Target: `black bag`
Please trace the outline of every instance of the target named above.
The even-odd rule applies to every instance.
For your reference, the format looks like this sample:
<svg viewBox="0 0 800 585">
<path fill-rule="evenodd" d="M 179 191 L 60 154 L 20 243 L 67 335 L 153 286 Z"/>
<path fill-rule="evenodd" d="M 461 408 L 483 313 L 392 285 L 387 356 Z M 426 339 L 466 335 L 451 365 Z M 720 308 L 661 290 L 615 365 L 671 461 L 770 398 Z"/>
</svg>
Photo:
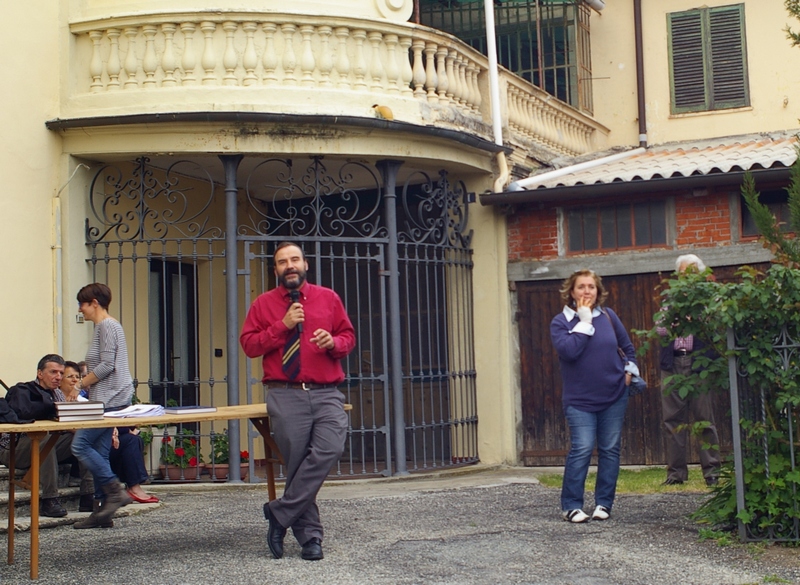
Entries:
<svg viewBox="0 0 800 585">
<path fill-rule="evenodd" d="M 6 400 L 11 409 L 15 411 L 20 420 L 41 420 L 54 419 L 57 415 L 54 397 L 52 393 L 42 388 L 34 382 L 19 383 L 11 387 L 6 396 Z"/>
<path fill-rule="evenodd" d="M 628 388 L 628 392 L 629 396 L 634 396 L 639 394 L 643 392 L 647 389 L 647 384 L 645 380 L 639 376 L 635 375 L 632 375 L 631 382 Z"/>
<path fill-rule="evenodd" d="M 632 374 L 631 382 L 628 388 L 628 396 L 635 396 L 644 392 L 647 388 L 647 384 L 645 380 L 639 376 Z M 627 357 L 622 348 L 618 346 L 618 352 L 624 364 L 628 362 Z M 611 319 L 607 312 L 605 314 L 611 323 Z M 613 329 L 613 322 L 612 327 Z"/>
</svg>

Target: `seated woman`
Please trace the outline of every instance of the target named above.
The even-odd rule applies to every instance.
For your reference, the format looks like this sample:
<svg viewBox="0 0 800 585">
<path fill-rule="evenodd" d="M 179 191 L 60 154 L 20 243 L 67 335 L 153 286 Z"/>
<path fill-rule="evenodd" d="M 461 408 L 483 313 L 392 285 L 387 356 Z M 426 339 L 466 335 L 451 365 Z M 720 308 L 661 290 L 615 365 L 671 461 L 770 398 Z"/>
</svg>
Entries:
<svg viewBox="0 0 800 585">
<path fill-rule="evenodd" d="M 70 472 L 69 487 L 80 486 L 80 491 L 79 512 L 91 512 L 93 508 L 93 501 L 94 485 L 92 476 L 88 469 L 80 465 L 77 459 L 72 454 L 67 461 L 72 464 L 72 468 Z M 76 387 L 81 379 L 79 365 L 75 362 L 67 360 L 65 364 L 64 374 L 59 387 L 67 401 L 74 401 L 79 400 L 80 393 Z"/>
<path fill-rule="evenodd" d="M 145 492 L 142 488 L 141 484 L 150 478 L 145 468 L 143 458 L 143 441 L 139 434 L 139 429 L 132 427 L 119 427 L 114 429 L 112 437 L 112 448 L 109 455 L 109 462 L 112 470 L 117 477 L 127 485 L 127 492 L 134 502 L 143 503 L 157 503 L 160 499 Z"/>
</svg>

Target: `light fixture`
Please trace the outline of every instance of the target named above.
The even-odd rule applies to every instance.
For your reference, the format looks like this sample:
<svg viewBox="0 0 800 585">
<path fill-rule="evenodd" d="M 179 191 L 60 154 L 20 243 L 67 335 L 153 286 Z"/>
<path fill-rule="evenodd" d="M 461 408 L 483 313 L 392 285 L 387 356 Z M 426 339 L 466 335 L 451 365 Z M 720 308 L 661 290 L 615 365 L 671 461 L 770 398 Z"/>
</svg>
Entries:
<svg viewBox="0 0 800 585">
<path fill-rule="evenodd" d="M 592 8 L 598 12 L 600 12 L 605 8 L 605 4 L 604 0 L 585 0 L 588 5 Z"/>
</svg>

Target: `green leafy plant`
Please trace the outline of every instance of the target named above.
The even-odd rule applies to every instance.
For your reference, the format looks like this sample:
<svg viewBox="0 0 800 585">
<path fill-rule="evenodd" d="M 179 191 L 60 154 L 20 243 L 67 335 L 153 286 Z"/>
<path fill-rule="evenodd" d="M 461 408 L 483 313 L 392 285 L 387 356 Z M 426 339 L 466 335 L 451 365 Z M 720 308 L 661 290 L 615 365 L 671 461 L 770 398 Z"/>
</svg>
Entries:
<svg viewBox="0 0 800 585">
<path fill-rule="evenodd" d="M 212 433 L 211 440 L 212 462 L 215 464 L 229 464 L 229 439 L 228 430 L 224 429 L 221 433 Z M 240 453 L 240 462 L 245 463 L 249 461 L 249 452 L 243 449 Z"/>
<path fill-rule="evenodd" d="M 162 460 L 165 464 L 182 468 L 194 467 L 203 462 L 202 454 L 200 452 L 198 439 L 193 432 L 187 429 L 183 429 L 182 433 L 175 437 L 166 436 L 162 438 L 161 456 Z"/>
</svg>

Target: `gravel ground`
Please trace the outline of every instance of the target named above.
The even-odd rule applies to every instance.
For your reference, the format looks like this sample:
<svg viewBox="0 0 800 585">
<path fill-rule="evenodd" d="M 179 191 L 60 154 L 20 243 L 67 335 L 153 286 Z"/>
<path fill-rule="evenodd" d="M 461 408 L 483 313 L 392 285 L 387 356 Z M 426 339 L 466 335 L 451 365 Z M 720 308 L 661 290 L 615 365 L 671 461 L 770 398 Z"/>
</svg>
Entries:
<svg viewBox="0 0 800 585">
<path fill-rule="evenodd" d="M 325 560 L 312 563 L 299 559 L 300 546 L 288 534 L 284 559 L 272 560 L 265 543 L 266 523 L 261 513 L 266 491 L 265 485 L 192 489 L 167 486 L 158 490 L 162 505 L 144 513 L 116 519 L 115 529 L 75 531 L 70 525 L 40 531 L 40 584 L 248 584 L 267 583 L 367 585 L 481 585 L 485 584 L 604 585 L 800 583 L 800 566 L 797 549 L 750 546 L 719 547 L 714 541 L 698 542 L 696 525 L 686 518 L 704 495 L 675 492 L 647 495 L 619 495 L 611 521 L 573 525 L 560 520 L 558 490 L 541 486 L 526 471 L 508 470 L 478 479 L 439 478 L 432 482 L 387 480 L 324 487 L 320 506 L 326 528 Z M 0 567 L 0 583 L 28 583 L 29 537 L 24 533 L 17 535 L 16 565 Z"/>
</svg>

